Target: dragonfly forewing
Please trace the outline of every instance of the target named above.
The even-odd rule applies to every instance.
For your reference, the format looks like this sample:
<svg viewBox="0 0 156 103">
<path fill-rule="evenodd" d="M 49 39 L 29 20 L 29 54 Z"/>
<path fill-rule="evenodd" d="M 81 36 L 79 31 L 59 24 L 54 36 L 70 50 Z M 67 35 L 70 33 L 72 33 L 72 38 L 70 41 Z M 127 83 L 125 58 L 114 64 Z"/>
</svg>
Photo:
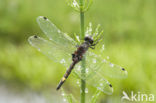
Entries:
<svg viewBox="0 0 156 103">
<path fill-rule="evenodd" d="M 66 48 L 68 48 L 70 52 L 71 47 L 72 48 L 76 48 L 75 47 L 77 44 L 73 39 L 66 34 L 64 33 L 53 24 L 48 18 L 41 16 L 40 15 L 37 19 L 37 21 L 41 29 L 44 33 L 49 39 L 50 40 L 51 40 L 57 44 L 64 46 L 66 46 Z"/>
</svg>

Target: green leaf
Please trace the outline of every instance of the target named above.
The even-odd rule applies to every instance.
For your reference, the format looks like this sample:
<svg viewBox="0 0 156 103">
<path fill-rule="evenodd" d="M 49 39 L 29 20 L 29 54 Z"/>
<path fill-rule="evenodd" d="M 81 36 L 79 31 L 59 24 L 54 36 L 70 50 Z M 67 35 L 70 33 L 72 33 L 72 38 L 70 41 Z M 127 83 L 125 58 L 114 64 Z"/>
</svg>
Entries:
<svg viewBox="0 0 156 103">
<path fill-rule="evenodd" d="M 97 103 L 98 97 L 100 96 L 101 92 L 101 91 L 97 89 L 95 93 L 92 97 L 90 103 Z"/>
<path fill-rule="evenodd" d="M 63 89 L 61 89 L 62 93 L 63 98 L 64 96 L 64 101 L 66 101 L 68 103 L 79 103 L 77 101 L 72 94 L 66 94 Z"/>
<path fill-rule="evenodd" d="M 88 11 L 88 10 L 91 6 L 93 2 L 93 0 L 85 0 L 84 12 L 87 11 Z"/>
</svg>

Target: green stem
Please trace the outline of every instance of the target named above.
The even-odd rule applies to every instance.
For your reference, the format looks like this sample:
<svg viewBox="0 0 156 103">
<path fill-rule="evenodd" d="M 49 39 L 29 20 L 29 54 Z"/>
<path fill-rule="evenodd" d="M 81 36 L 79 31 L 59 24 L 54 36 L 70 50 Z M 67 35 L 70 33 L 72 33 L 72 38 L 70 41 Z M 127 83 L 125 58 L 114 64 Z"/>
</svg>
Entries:
<svg viewBox="0 0 156 103">
<path fill-rule="evenodd" d="M 81 103 L 85 103 L 85 93 L 86 83 L 85 79 L 82 79 L 85 78 L 86 71 L 85 73 L 86 70 L 85 65 L 85 57 L 83 57 L 82 63 L 81 76 L 82 77 L 84 78 L 81 79 L 81 89 L 80 87 L 81 91 L 80 89 L 81 99 Z"/>
<path fill-rule="evenodd" d="M 81 40 L 84 39 L 84 12 L 80 10 L 80 21 L 81 25 L 80 23 L 81 28 L 80 31 L 81 31 L 80 36 Z"/>
<path fill-rule="evenodd" d="M 80 32 L 81 30 L 80 36 L 81 40 L 84 39 L 84 11 L 83 13 L 84 0 L 79 0 L 80 6 Z M 81 79 L 81 86 L 80 91 L 81 99 L 81 103 L 85 103 L 85 93 L 86 83 L 85 79 Z M 81 76 L 81 77 L 85 78 L 86 75 L 85 70 L 86 72 L 85 63 L 85 57 L 84 55 L 82 62 Z"/>
</svg>

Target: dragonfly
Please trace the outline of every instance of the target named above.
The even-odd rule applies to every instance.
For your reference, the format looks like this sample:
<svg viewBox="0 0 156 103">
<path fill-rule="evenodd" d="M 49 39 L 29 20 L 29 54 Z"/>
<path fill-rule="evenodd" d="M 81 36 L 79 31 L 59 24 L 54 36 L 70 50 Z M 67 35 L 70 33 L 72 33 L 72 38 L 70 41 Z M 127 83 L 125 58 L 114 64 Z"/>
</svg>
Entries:
<svg viewBox="0 0 156 103">
<path fill-rule="evenodd" d="M 41 29 L 48 39 L 45 39 L 36 35 L 31 36 L 28 38 L 28 42 L 39 51 L 41 52 L 55 62 L 62 64 L 67 68 L 66 72 L 63 77 L 59 83 L 58 87 L 57 85 L 57 90 L 61 89 L 60 88 L 66 80 L 72 71 L 74 76 L 81 79 L 87 80 L 87 83 L 93 86 L 99 90 L 103 92 L 108 94 L 112 94 L 113 90 L 113 88 L 111 84 L 106 80 L 104 76 L 108 76 L 114 78 L 126 78 L 127 76 L 127 71 L 122 67 L 118 65 L 114 64 L 110 62 L 106 59 L 88 50 L 89 48 L 94 49 L 95 49 L 96 44 L 101 40 L 101 36 L 97 35 L 100 33 L 93 33 L 95 34 L 85 36 L 85 37 L 82 43 L 78 45 L 77 41 L 73 39 L 65 33 L 64 33 L 59 29 L 47 18 L 43 16 L 39 16 L 37 19 L 37 23 L 38 23 Z M 81 64 L 79 63 L 83 58 L 84 54 L 85 56 L 85 63 L 86 73 L 85 77 L 81 75 Z M 93 36 L 97 38 L 93 40 Z"/>
</svg>

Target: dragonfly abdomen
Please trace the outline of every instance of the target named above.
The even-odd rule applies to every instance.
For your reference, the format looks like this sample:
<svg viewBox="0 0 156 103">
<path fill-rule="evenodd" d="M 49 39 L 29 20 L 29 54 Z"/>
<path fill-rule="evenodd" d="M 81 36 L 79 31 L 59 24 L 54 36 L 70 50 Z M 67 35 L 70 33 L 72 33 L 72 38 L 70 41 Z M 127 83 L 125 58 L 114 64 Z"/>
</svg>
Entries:
<svg viewBox="0 0 156 103">
<path fill-rule="evenodd" d="M 59 90 L 60 88 L 63 84 L 70 74 L 72 70 L 77 62 L 72 62 L 72 63 L 69 68 L 68 68 L 66 72 L 62 78 L 59 84 L 56 89 Z"/>
<path fill-rule="evenodd" d="M 60 88 L 66 80 L 70 74 L 74 67 L 78 62 L 82 60 L 83 56 L 88 49 L 89 48 L 89 44 L 86 42 L 85 42 L 81 44 L 74 53 L 73 55 L 72 53 L 72 61 L 73 61 L 69 68 L 67 70 L 60 82 L 56 89 L 59 90 Z"/>
</svg>

